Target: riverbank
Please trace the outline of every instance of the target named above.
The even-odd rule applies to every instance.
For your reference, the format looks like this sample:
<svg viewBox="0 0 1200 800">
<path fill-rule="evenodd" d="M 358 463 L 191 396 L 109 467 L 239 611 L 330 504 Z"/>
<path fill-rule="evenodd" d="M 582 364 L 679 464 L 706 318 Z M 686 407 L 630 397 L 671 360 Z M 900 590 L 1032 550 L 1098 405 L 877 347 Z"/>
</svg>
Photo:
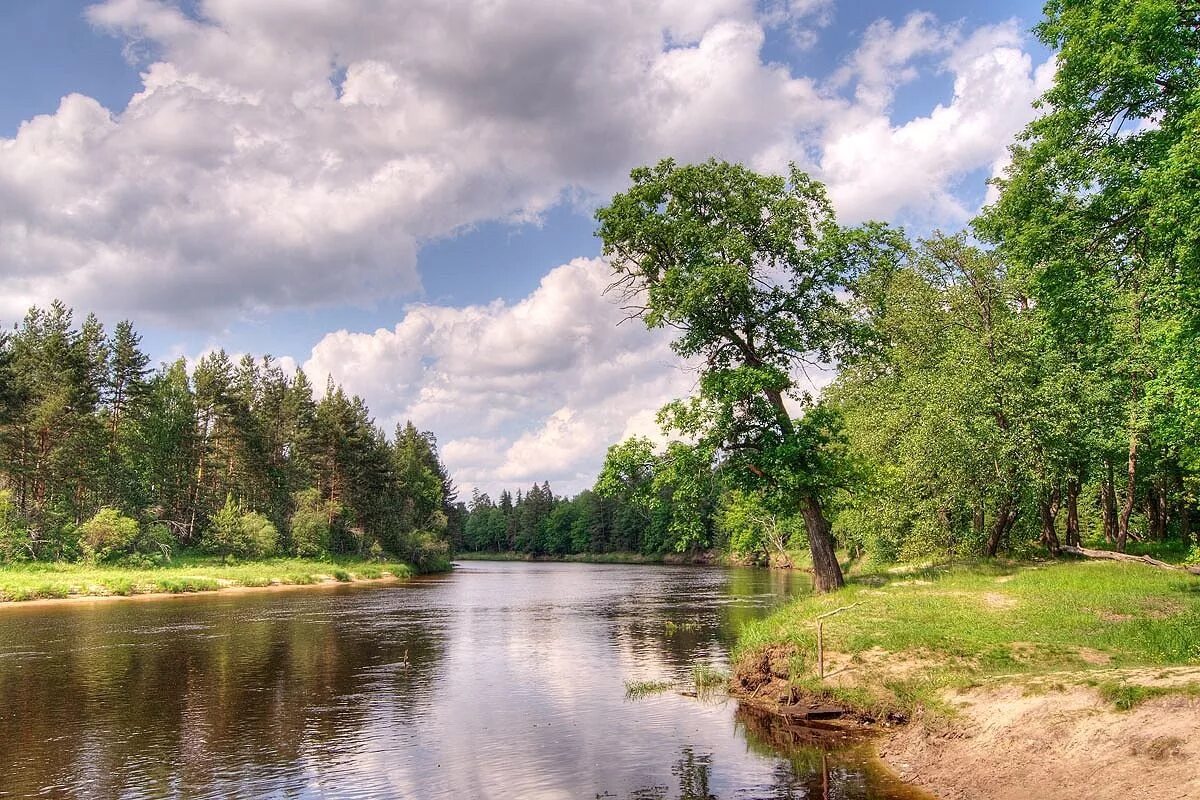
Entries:
<svg viewBox="0 0 1200 800">
<path fill-rule="evenodd" d="M 793 718 L 813 707 L 843 707 L 875 729 L 888 732 L 879 751 L 898 774 L 944 799 L 1004 800 L 1030 796 L 1126 797 L 1200 797 L 1200 778 L 1193 769 L 1200 745 L 1200 578 L 1135 564 L 1088 562 L 1003 563 L 978 562 L 862 574 L 852 578 L 843 593 L 802 598 L 743 631 L 734 657 L 733 692 L 747 702 Z M 819 678 L 815 618 L 845 608 L 824 620 L 824 679 Z"/>
<path fill-rule="evenodd" d="M 162 566 L 140 567 L 34 562 L 0 567 L 0 603 L 60 600 L 89 597 L 146 596 L 229 590 L 245 590 L 409 578 L 418 573 L 412 566 L 399 562 L 387 563 L 349 558 L 325 559 L 279 558 L 229 564 L 218 558 L 186 555 Z"/>
<path fill-rule="evenodd" d="M 655 564 L 713 566 L 733 566 L 738 565 L 726 556 L 715 551 L 708 551 L 681 553 L 647 554 L 627 552 L 593 553 L 558 555 L 537 555 L 507 551 L 505 552 L 471 552 L 455 554 L 454 559 L 465 561 L 513 561 L 611 564 Z"/>
</svg>

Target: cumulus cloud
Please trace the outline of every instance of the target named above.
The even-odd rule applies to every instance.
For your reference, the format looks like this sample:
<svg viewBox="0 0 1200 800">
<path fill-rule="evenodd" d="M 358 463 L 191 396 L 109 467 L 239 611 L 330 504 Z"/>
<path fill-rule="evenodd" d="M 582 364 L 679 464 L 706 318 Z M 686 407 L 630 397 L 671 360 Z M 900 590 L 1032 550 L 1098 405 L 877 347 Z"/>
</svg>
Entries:
<svg viewBox="0 0 1200 800">
<path fill-rule="evenodd" d="M 195 15 L 161 0 L 110 0 L 89 10 L 92 22 L 126 39 L 131 57 L 146 59 L 142 90 L 119 112 L 79 95 L 66 96 L 57 111 L 25 122 L 14 138 L 0 140 L 0 247 L 7 311 L 52 295 L 88 299 L 90 306 L 166 315 L 362 302 L 418 289 L 415 258 L 419 244 L 483 220 L 534 217 L 571 191 L 612 189 L 631 165 L 670 154 L 694 160 L 715 152 L 748 160 L 800 124 L 819 103 L 812 81 L 758 60 L 763 33 L 747 0 L 598 4 L 584 0 L 478 0 L 448 4 L 433 0 L 309 0 L 303 2 L 204 0 Z"/>
<path fill-rule="evenodd" d="M 456 308 L 428 305 L 413 305 L 395 327 L 370 333 L 330 332 L 313 349 L 303 368 L 318 381 L 329 373 L 349 390 L 366 397 L 385 426 L 408 419 L 439 434 L 446 463 L 463 486 L 519 487 L 550 478 L 559 491 L 576 491 L 592 483 L 607 445 L 633 434 L 655 434 L 654 413 L 664 402 L 691 392 L 696 376 L 671 352 L 667 335 L 647 331 L 637 320 L 621 324 L 625 312 L 602 293 L 610 278 L 607 266 L 601 259 L 578 259 L 551 271 L 532 294 L 518 302 Z"/>
<path fill-rule="evenodd" d="M 68 95 L 54 112 L 24 122 L 14 137 L 0 141 L 0 316 L 54 296 L 142 319 L 200 318 L 294 307 L 363 303 L 417 292 L 416 256 L 422 244 L 484 220 L 534 218 L 566 197 L 603 197 L 621 184 L 629 167 L 668 155 L 689 161 L 715 155 L 774 170 L 795 159 L 827 180 L 850 219 L 902 208 L 944 214 L 951 181 L 1000 157 L 1007 137 L 1026 116 L 1036 81 L 1013 26 L 966 36 L 925 14 L 870 26 L 859 49 L 829 85 L 761 57 L 766 29 L 785 24 L 817 31 L 833 17 L 828 0 L 663 0 L 596 4 L 587 0 L 257 0 L 202 0 L 191 7 L 161 0 L 106 0 L 87 11 L 93 24 L 122 38 L 129 57 L 143 67 L 142 88 L 123 109 L 107 109 L 88 96 Z M 890 92 L 913 75 L 913 60 L 933 53 L 955 77 L 955 99 L 924 118 L 894 127 L 886 114 Z"/>
<path fill-rule="evenodd" d="M 912 14 L 899 28 L 886 21 L 877 22 L 866 32 L 862 44 L 833 79 L 839 84 L 854 83 L 856 101 L 826 127 L 817 172 L 827 182 L 833 202 L 846 222 L 904 217 L 929 225 L 961 225 L 978 209 L 965 206 L 955 192 L 959 178 L 983 168 L 999 169 L 1005 162 L 1008 142 L 1034 117 L 1033 101 L 1051 86 L 1053 61 L 1037 66 L 1022 48 L 1022 36 L 1015 22 L 982 27 L 965 36 L 957 26 L 940 26 L 930 14 Z M 930 113 L 895 125 L 889 112 L 897 88 L 919 76 L 911 61 L 923 57 L 937 57 L 937 69 L 953 77 L 952 100 L 936 105 Z"/>
<path fill-rule="evenodd" d="M 672 353 L 668 332 L 648 331 L 603 293 L 611 274 L 604 259 L 578 259 L 553 269 L 529 296 L 517 302 L 458 308 L 429 305 L 412 305 L 395 327 L 362 334 L 342 330 L 325 335 L 302 367 L 320 385 L 328 374 L 348 390 L 366 398 L 386 430 L 407 419 L 439 435 L 442 457 L 460 485 L 496 493 L 502 487 L 515 489 L 548 479 L 556 491 L 574 493 L 593 484 L 608 446 L 634 435 L 647 436 L 661 444 L 667 440 L 655 421 L 658 409 L 670 400 L 691 394 L 696 389 L 697 371 Z M 831 378 L 829 371 L 811 371 L 796 376 L 800 387 L 815 391 Z"/>
</svg>

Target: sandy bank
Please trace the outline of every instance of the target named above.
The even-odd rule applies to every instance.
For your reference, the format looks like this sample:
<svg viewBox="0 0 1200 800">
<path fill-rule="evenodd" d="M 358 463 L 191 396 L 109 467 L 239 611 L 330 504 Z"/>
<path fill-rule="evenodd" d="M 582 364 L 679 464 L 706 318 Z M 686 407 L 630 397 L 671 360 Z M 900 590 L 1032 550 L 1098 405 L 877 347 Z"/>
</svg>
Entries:
<svg viewBox="0 0 1200 800">
<path fill-rule="evenodd" d="M 948 690 L 940 695 L 950 713 L 933 715 L 919 710 L 913 718 L 844 706 L 818 695 L 807 696 L 787 680 L 787 649 L 764 650 L 735 668 L 732 690 L 742 703 L 794 726 L 815 725 L 844 735 L 874 737 L 880 758 L 902 780 L 943 800 L 1027 800 L 1031 798 L 1060 798 L 1077 800 L 1200 800 L 1200 666 L 1160 667 L 1137 669 L 1099 669 L 991 679 L 987 685 L 963 691 Z M 1120 711 L 1091 684 L 1128 685 L 1172 692 L 1140 702 L 1130 710 Z M 843 672 L 830 683 L 851 684 Z M 836 719 L 826 719 L 829 713 L 840 708 L 845 712 Z M 897 672 L 913 666 L 902 662 L 892 665 Z"/>
<path fill-rule="evenodd" d="M 940 800 L 1025 800 L 1029 798 L 1077 798 L 1089 800 L 1198 800 L 1200 792 L 1200 697 L 1173 694 L 1146 701 L 1129 711 L 1117 711 L 1093 688 L 1077 687 L 1031 695 L 1027 687 L 1005 686 L 946 696 L 959 712 L 957 720 L 931 723 L 919 719 L 881 739 L 878 753 L 902 779 L 934 793 Z M 1192 679 L 1200 678 L 1200 668 L 1190 668 Z M 1160 670 L 1151 670 L 1148 677 L 1171 674 Z"/>
</svg>

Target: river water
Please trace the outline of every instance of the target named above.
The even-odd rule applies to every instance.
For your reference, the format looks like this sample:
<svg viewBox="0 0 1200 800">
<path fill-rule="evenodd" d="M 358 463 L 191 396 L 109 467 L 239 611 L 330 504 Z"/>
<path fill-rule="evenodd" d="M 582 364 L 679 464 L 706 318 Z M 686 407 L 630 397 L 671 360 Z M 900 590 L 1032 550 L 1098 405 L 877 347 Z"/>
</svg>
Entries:
<svg viewBox="0 0 1200 800">
<path fill-rule="evenodd" d="M 806 577 L 751 569 L 467 562 L 451 573 L 393 585 L 325 587 L 281 592 L 215 594 L 151 600 L 87 601 L 0 609 L 0 797 L 193 798 L 470 798 L 681 800 L 776 798 L 917 798 L 880 770 L 863 747 L 833 750 L 781 745 L 725 698 L 692 698 L 675 691 L 629 699 L 627 681 L 689 681 L 696 663 L 723 668 L 738 627 L 783 601 Z"/>
</svg>

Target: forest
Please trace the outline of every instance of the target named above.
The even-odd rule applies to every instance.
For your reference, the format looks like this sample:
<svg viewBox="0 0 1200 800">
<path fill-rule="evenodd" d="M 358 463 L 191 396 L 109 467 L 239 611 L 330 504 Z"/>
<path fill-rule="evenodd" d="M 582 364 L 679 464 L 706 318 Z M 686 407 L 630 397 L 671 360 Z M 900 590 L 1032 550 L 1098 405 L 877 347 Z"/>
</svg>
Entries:
<svg viewBox="0 0 1200 800">
<path fill-rule="evenodd" d="M 994 198 L 963 231 L 915 237 L 885 222 L 840 226 L 823 186 L 793 166 L 789 176 L 765 175 L 719 160 L 684 166 L 670 160 L 632 171 L 630 187 L 597 212 L 598 233 L 613 269 L 612 293 L 632 318 L 674 334 L 674 351 L 697 375 L 697 393 L 663 408 L 658 419 L 673 441 L 663 449 L 639 438 L 613 446 L 593 491 L 556 501 L 544 486 L 513 500 L 473 497 L 465 530 L 467 548 L 553 553 L 627 548 L 649 553 L 716 548 L 757 560 L 808 546 L 818 590 L 840 587 L 845 553 L 886 561 L 948 556 L 1019 556 L 1086 544 L 1119 550 L 1148 549 L 1188 562 L 1200 561 L 1194 528 L 1200 485 L 1200 58 L 1200 7 L 1167 1 L 1137 3 L 1137 13 L 1110 13 L 1104 4 L 1049 3 L 1036 33 L 1058 56 L 1055 84 L 1040 101 L 1040 113 L 1010 149 L 1011 163 L 992 187 Z M 806 377 L 836 371 L 836 377 L 816 391 Z"/>
<path fill-rule="evenodd" d="M 121 321 L 109 333 L 94 315 L 76 324 L 72 310 L 55 301 L 49 308 L 32 308 L 18 326 L 0 336 L 0 561 L 103 561 L 130 566 L 158 565 L 187 550 L 233 559 L 336 554 L 401 558 L 419 567 L 445 560 L 447 531 L 456 517 L 454 485 L 438 458 L 436 438 L 410 424 L 398 427 L 390 439 L 376 426 L 365 403 L 330 382 L 319 400 L 302 369 L 288 376 L 272 358 L 232 360 L 223 350 L 203 356 L 190 367 L 182 359 L 153 370 L 132 323 Z"/>
</svg>

